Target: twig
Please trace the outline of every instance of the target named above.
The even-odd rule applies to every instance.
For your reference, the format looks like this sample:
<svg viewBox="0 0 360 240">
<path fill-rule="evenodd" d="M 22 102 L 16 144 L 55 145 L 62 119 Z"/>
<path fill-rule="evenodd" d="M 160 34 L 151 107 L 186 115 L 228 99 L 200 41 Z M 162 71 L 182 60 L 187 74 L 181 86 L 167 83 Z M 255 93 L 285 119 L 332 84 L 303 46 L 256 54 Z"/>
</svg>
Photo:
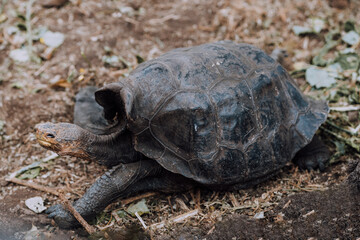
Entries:
<svg viewBox="0 0 360 240">
<path fill-rule="evenodd" d="M 354 133 L 343 128 L 342 128 L 331 121 L 332 120 L 327 119 L 326 122 L 328 124 L 333 127 L 337 129 L 353 136 L 357 136 L 358 134 L 356 132 Z"/>
<path fill-rule="evenodd" d="M 345 112 L 348 111 L 355 111 L 360 110 L 360 105 L 351 105 L 347 106 L 336 106 L 330 107 L 330 110 L 333 111 Z"/>
<path fill-rule="evenodd" d="M 41 66 L 33 75 L 36 77 L 37 77 L 48 68 L 51 64 L 50 62 L 47 62 Z"/>
<path fill-rule="evenodd" d="M 360 146 L 357 145 L 350 140 L 347 139 L 349 138 L 345 138 L 325 128 L 321 126 L 320 129 L 324 131 L 333 136 L 339 140 L 344 142 L 346 144 L 354 149 L 358 152 L 360 152 Z"/>
<path fill-rule="evenodd" d="M 7 178 L 6 181 L 15 183 L 21 185 L 25 186 L 38 190 L 49 193 L 54 195 L 59 196 L 57 189 L 52 188 L 44 186 L 38 184 L 25 181 L 20 179 L 14 178 Z"/>
<path fill-rule="evenodd" d="M 122 200 L 121 201 L 122 205 L 126 205 L 130 203 L 138 200 L 144 198 L 156 195 L 156 193 L 154 192 L 150 192 L 140 195 L 129 198 Z"/>
<path fill-rule="evenodd" d="M 2 14 L 4 8 L 6 3 L 7 3 L 7 0 L 2 0 L 0 7 L 0 14 Z"/>
<path fill-rule="evenodd" d="M 267 202 L 265 203 L 256 204 L 250 205 L 244 205 L 237 207 L 229 208 L 232 210 L 239 210 L 244 209 L 255 208 L 259 207 L 259 204 L 261 208 L 264 207 L 268 207 L 273 205 L 277 205 L 277 203 L 271 203 Z"/>
<path fill-rule="evenodd" d="M 145 223 L 138 213 L 139 212 L 135 212 L 135 215 L 138 219 L 142 225 L 145 230 L 147 229 L 147 227 Z"/>
<path fill-rule="evenodd" d="M 65 207 L 78 221 L 86 230 L 90 235 L 94 234 L 96 232 L 95 228 L 88 224 L 82 216 L 77 212 L 68 199 L 67 200 L 63 193 L 59 193 L 59 197 Z"/>
<path fill-rule="evenodd" d="M 175 202 L 179 205 L 180 209 L 185 210 L 183 211 L 188 211 L 190 210 L 182 199 L 178 198 L 176 198 Z"/>
<path fill-rule="evenodd" d="M 118 224 L 122 224 L 123 222 L 121 218 L 120 218 L 116 212 L 116 210 L 115 210 L 111 212 L 112 215 L 115 219 Z"/>
<path fill-rule="evenodd" d="M 201 201 L 201 194 L 200 189 L 197 189 L 196 196 L 196 208 L 200 209 Z"/>
<path fill-rule="evenodd" d="M 158 229 L 164 227 L 166 224 L 175 223 L 181 222 L 187 219 L 188 218 L 192 217 L 198 214 L 199 213 L 199 209 L 195 209 L 195 210 L 190 211 L 186 213 L 179 215 L 169 219 L 170 220 L 159 222 L 161 223 L 156 223 L 151 225 L 150 228 L 154 228 Z"/>
<path fill-rule="evenodd" d="M 233 193 L 228 193 L 228 195 L 233 206 L 234 207 L 239 207 L 240 205 L 235 196 Z"/>
<path fill-rule="evenodd" d="M 67 200 L 61 190 L 57 190 L 53 188 L 46 187 L 38 184 L 32 183 L 22 180 L 15 178 L 10 178 L 5 180 L 11 182 L 18 184 L 32 188 L 38 190 L 45 192 L 50 193 L 59 197 L 65 207 L 79 222 L 86 230 L 89 234 L 92 234 L 96 232 L 96 230 L 84 220 L 81 216 L 74 208 L 71 204 L 68 199 Z"/>
</svg>

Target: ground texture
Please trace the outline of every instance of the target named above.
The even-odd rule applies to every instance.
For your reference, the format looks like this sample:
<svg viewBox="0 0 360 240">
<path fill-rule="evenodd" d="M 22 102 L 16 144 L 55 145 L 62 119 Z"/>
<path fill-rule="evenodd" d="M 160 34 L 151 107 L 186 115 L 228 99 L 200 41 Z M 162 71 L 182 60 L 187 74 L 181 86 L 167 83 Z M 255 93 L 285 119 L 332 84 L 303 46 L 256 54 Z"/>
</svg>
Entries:
<svg viewBox="0 0 360 240">
<path fill-rule="evenodd" d="M 65 35 L 65 41 L 53 51 L 43 44 L 41 39 L 33 41 L 32 50 L 34 56 L 40 56 L 43 60 L 17 64 L 9 56 L 12 50 L 28 45 L 27 31 L 10 31 L 12 26 L 19 30 L 26 25 L 22 16 L 26 15 L 28 1 L 3 1 L 0 16 L 0 235 L 0 239 L 81 239 L 88 239 L 84 229 L 66 230 L 57 229 L 44 214 L 37 214 L 28 209 L 23 202 L 30 197 L 41 196 L 48 207 L 60 201 L 52 194 L 16 184 L 4 180 L 10 173 L 53 154 L 38 146 L 33 132 L 35 123 L 47 121 L 56 122 L 72 122 L 74 97 L 79 89 L 88 85 L 100 86 L 126 76 L 142 59 L 149 60 L 171 49 L 226 39 L 254 44 L 269 53 L 276 48 L 286 49 L 289 56 L 282 63 L 290 72 L 295 62 L 309 62 L 314 55 L 313 49 L 318 49 L 324 44 L 323 35 L 296 36 L 291 29 L 295 25 L 302 25 L 312 17 L 325 18 L 329 28 L 341 24 L 347 20 L 360 21 L 359 4 L 355 1 L 293 1 L 289 0 L 221 1 L 198 0 L 166 1 L 95 1 L 71 1 L 58 8 L 43 8 L 41 0 L 35 1 L 31 8 L 32 18 L 30 24 L 34 33 L 42 25 L 54 32 L 59 32 Z M 125 214 L 128 203 L 120 201 L 109 206 L 93 224 L 99 230 L 103 230 L 107 238 L 123 239 L 304 239 L 312 237 L 318 239 L 355 239 L 360 237 L 360 199 L 359 192 L 360 164 L 356 155 L 348 154 L 341 157 L 324 171 L 301 172 L 290 163 L 276 177 L 251 189 L 232 192 L 210 192 L 205 189 L 195 189 L 189 192 L 168 195 L 157 193 L 145 198 L 150 212 L 141 216 L 147 226 L 165 221 L 165 226 L 144 231 L 137 218 Z M 24 181 L 54 188 L 62 188 L 70 200 L 78 199 L 85 191 L 107 169 L 96 164 L 68 157 L 60 157 L 41 164 L 41 169 L 34 179 Z M 181 223 L 167 223 L 175 216 L 196 210 L 200 210 L 192 217 L 187 218 Z M 106 58 L 117 55 L 119 62 L 109 62 Z M 325 139 L 330 148 L 334 147 L 330 139 Z M 299 78 L 298 83 L 305 86 L 303 79 Z M 32 225 L 38 229 L 31 232 Z"/>
</svg>

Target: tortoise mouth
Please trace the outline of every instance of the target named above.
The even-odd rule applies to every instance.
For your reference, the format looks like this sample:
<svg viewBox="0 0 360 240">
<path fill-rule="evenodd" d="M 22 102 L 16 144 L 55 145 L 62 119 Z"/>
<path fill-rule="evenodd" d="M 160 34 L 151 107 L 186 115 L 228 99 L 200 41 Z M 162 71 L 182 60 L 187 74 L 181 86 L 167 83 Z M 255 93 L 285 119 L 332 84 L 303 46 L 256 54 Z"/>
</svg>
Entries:
<svg viewBox="0 0 360 240">
<path fill-rule="evenodd" d="M 61 147 L 57 144 L 50 141 L 46 139 L 45 139 L 41 136 L 36 136 L 38 143 L 43 147 L 50 150 L 57 152 L 61 151 Z"/>
<path fill-rule="evenodd" d="M 57 141 L 55 136 L 55 132 L 51 131 L 50 132 L 47 128 L 43 127 L 49 125 L 47 124 L 39 124 L 35 126 L 35 135 L 38 142 L 41 146 L 47 149 L 57 152 L 61 151 L 61 147 L 62 148 L 58 141 Z"/>
<path fill-rule="evenodd" d="M 38 142 L 41 146 L 46 147 L 50 147 L 53 145 L 49 142 L 44 140 L 38 139 L 37 140 Z"/>
</svg>

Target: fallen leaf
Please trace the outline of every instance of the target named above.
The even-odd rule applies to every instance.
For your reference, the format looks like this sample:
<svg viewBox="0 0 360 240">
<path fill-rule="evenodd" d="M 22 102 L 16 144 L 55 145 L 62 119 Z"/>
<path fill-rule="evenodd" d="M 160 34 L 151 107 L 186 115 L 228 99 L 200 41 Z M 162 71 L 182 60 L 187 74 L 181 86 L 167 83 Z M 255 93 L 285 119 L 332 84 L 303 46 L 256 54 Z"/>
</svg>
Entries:
<svg viewBox="0 0 360 240">
<path fill-rule="evenodd" d="M 325 27 L 325 21 L 321 19 L 317 18 L 313 18 L 308 21 L 310 26 L 302 26 L 296 25 L 292 28 L 293 32 L 297 35 L 301 35 L 315 33 L 320 33 Z"/>
<path fill-rule="evenodd" d="M 339 55 L 335 60 L 335 62 L 339 64 L 343 70 L 354 69 L 358 69 L 360 62 L 360 57 L 355 53 L 349 53 L 345 54 L 339 54 Z"/>
<path fill-rule="evenodd" d="M 320 33 L 325 27 L 325 21 L 321 19 L 317 18 L 313 18 L 310 20 L 311 26 L 312 28 L 315 33 Z"/>
<path fill-rule="evenodd" d="M 19 179 L 23 179 L 21 180 L 28 179 L 33 179 L 37 177 L 40 173 L 41 169 L 41 167 L 34 167 L 36 168 L 32 168 L 26 171 L 17 177 Z"/>
<path fill-rule="evenodd" d="M 109 56 L 103 56 L 102 61 L 104 62 L 105 66 L 117 67 L 118 66 L 120 61 L 118 57 L 116 55 L 113 55 Z"/>
<path fill-rule="evenodd" d="M 1 23 L 5 22 L 8 18 L 6 14 L 4 13 L 2 14 L 0 14 L 0 23 Z"/>
<path fill-rule="evenodd" d="M 313 33 L 313 31 L 310 27 L 300 26 L 297 25 L 292 28 L 293 32 L 297 35 L 301 35 L 309 33 Z"/>
<path fill-rule="evenodd" d="M 127 213 L 123 210 L 120 210 L 116 211 L 116 214 L 121 218 L 125 218 L 127 215 Z"/>
<path fill-rule="evenodd" d="M 51 84 L 51 87 L 54 88 L 60 87 L 63 88 L 67 88 L 71 87 L 71 83 L 69 82 L 65 79 L 62 78 L 60 79 L 54 83 Z"/>
<path fill-rule="evenodd" d="M 358 33 L 354 31 L 349 31 L 349 32 L 344 35 L 343 34 L 342 40 L 346 43 L 350 45 L 354 45 L 358 43 L 359 43 L 360 39 L 360 37 Z"/>
<path fill-rule="evenodd" d="M 137 63 L 139 64 L 145 61 L 140 55 L 136 55 Z"/>
<path fill-rule="evenodd" d="M 12 84 L 11 87 L 15 89 L 22 89 L 24 87 L 23 83 L 19 82 L 16 82 Z"/>
<path fill-rule="evenodd" d="M 312 86 L 313 86 L 317 88 L 321 88 L 323 87 L 327 88 L 336 83 L 336 81 L 334 77 L 327 71 L 323 69 L 318 68 L 314 66 L 310 66 L 306 71 L 305 78 L 306 76 L 306 81 Z"/>
<path fill-rule="evenodd" d="M 139 215 L 142 215 L 150 212 L 146 204 L 146 200 L 144 199 L 141 200 L 135 204 L 130 205 L 126 210 L 126 212 L 133 216 L 135 216 L 136 211 Z"/>
<path fill-rule="evenodd" d="M 16 61 L 21 62 L 28 62 L 30 59 L 30 57 L 27 50 L 25 49 L 15 49 L 9 52 L 11 53 L 9 54 L 10 58 L 11 58 Z"/>
<path fill-rule="evenodd" d="M 43 43 L 48 46 L 51 47 L 57 48 L 58 47 L 63 43 L 65 38 L 64 34 L 63 34 L 59 32 L 54 32 L 49 31 L 45 32 L 41 39 L 40 37 L 40 42 Z"/>
<path fill-rule="evenodd" d="M 314 65 L 321 66 L 325 66 L 331 61 L 329 60 L 325 60 L 324 57 L 330 50 L 339 44 L 339 40 L 333 40 L 339 35 L 339 31 L 337 30 L 333 30 L 331 31 L 325 35 L 325 39 L 326 43 L 325 44 L 320 50 L 318 54 L 313 58 L 312 62 Z"/>
<path fill-rule="evenodd" d="M 3 132 L 5 125 L 5 121 L 4 120 L 0 120 L 0 135 L 2 135 L 4 131 Z"/>
<path fill-rule="evenodd" d="M 355 26 L 355 22 L 353 21 L 349 21 L 349 20 L 345 22 L 344 27 L 345 32 L 347 32 L 352 31 L 356 29 Z"/>
</svg>

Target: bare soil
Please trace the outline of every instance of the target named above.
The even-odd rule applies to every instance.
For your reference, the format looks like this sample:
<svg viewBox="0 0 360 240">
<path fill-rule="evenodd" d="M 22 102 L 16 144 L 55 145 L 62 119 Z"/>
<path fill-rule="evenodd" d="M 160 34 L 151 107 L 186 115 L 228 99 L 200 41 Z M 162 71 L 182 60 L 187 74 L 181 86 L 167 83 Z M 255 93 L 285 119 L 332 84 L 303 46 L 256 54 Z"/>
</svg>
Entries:
<svg viewBox="0 0 360 240">
<path fill-rule="evenodd" d="M 344 1 L 345 7 L 341 9 L 330 7 L 328 1 L 315 0 L 309 1 L 274 0 L 234 1 L 190 0 L 174 1 L 95 1 L 72 1 L 60 8 L 43 8 L 40 0 L 32 6 L 32 30 L 44 25 L 53 32 L 62 32 L 66 41 L 41 63 L 16 63 L 9 58 L 10 51 L 27 44 L 6 31 L 22 21 L 16 14 L 25 15 L 27 0 L 7 1 L 3 11 L 7 18 L 0 26 L 0 119 L 6 123 L 0 134 L 0 239 L 24 239 L 33 225 L 39 229 L 31 239 L 88 239 L 83 229 L 67 230 L 58 229 L 44 214 L 35 214 L 24 205 L 25 199 L 40 195 L 48 206 L 59 202 L 56 196 L 7 182 L 4 177 L 17 170 L 52 154 L 37 145 L 33 132 L 35 123 L 48 121 L 55 122 L 72 122 L 74 95 L 81 88 L 88 85 L 101 86 L 106 83 L 117 81 L 138 65 L 137 56 L 149 60 L 171 49 L 226 39 L 254 44 L 269 53 L 276 48 L 286 49 L 289 55 L 283 63 L 288 70 L 292 70 L 293 63 L 300 61 L 310 62 L 314 50 L 323 46 L 323 38 L 316 36 L 298 37 L 290 29 L 295 25 L 301 25 L 313 16 L 326 19 L 329 25 L 337 25 L 349 19 L 360 22 L 359 2 L 351 0 L 351 5 Z M 292 163 L 287 166 L 274 178 L 251 189 L 232 192 L 210 192 L 205 189 L 195 189 L 189 192 L 169 195 L 159 194 L 145 199 L 151 213 L 141 216 L 147 225 L 161 222 L 199 207 L 200 213 L 180 224 L 169 224 L 162 228 L 144 232 L 136 218 L 128 216 L 114 222 L 110 211 L 124 210 L 127 206 L 118 202 L 109 206 L 105 212 L 105 217 L 93 224 L 103 229 L 114 239 L 303 239 L 312 237 L 318 239 L 356 239 L 360 237 L 360 224 L 359 193 L 354 185 L 359 183 L 359 166 L 350 178 L 351 184 L 346 181 L 349 174 L 346 170 L 349 161 L 356 158 L 351 155 L 341 156 L 338 163 L 330 166 L 324 171 L 301 172 Z M 106 169 L 94 163 L 67 157 L 60 157 L 44 165 L 39 175 L 32 182 L 53 188 L 60 187 L 64 189 L 71 200 L 80 197 L 96 178 L 102 175 Z M 106 66 L 102 60 L 106 53 L 106 48 L 110 48 L 113 54 L 121 57 L 124 61 L 117 66 Z M 44 54 L 45 46 L 36 40 L 33 45 L 34 54 Z M 264 213 L 264 218 L 255 220 L 253 215 Z M 324 139 L 332 148 L 331 139 Z M 132 7 L 130 13 L 123 7 Z M 63 86 L 58 82 L 65 79 Z"/>
</svg>

